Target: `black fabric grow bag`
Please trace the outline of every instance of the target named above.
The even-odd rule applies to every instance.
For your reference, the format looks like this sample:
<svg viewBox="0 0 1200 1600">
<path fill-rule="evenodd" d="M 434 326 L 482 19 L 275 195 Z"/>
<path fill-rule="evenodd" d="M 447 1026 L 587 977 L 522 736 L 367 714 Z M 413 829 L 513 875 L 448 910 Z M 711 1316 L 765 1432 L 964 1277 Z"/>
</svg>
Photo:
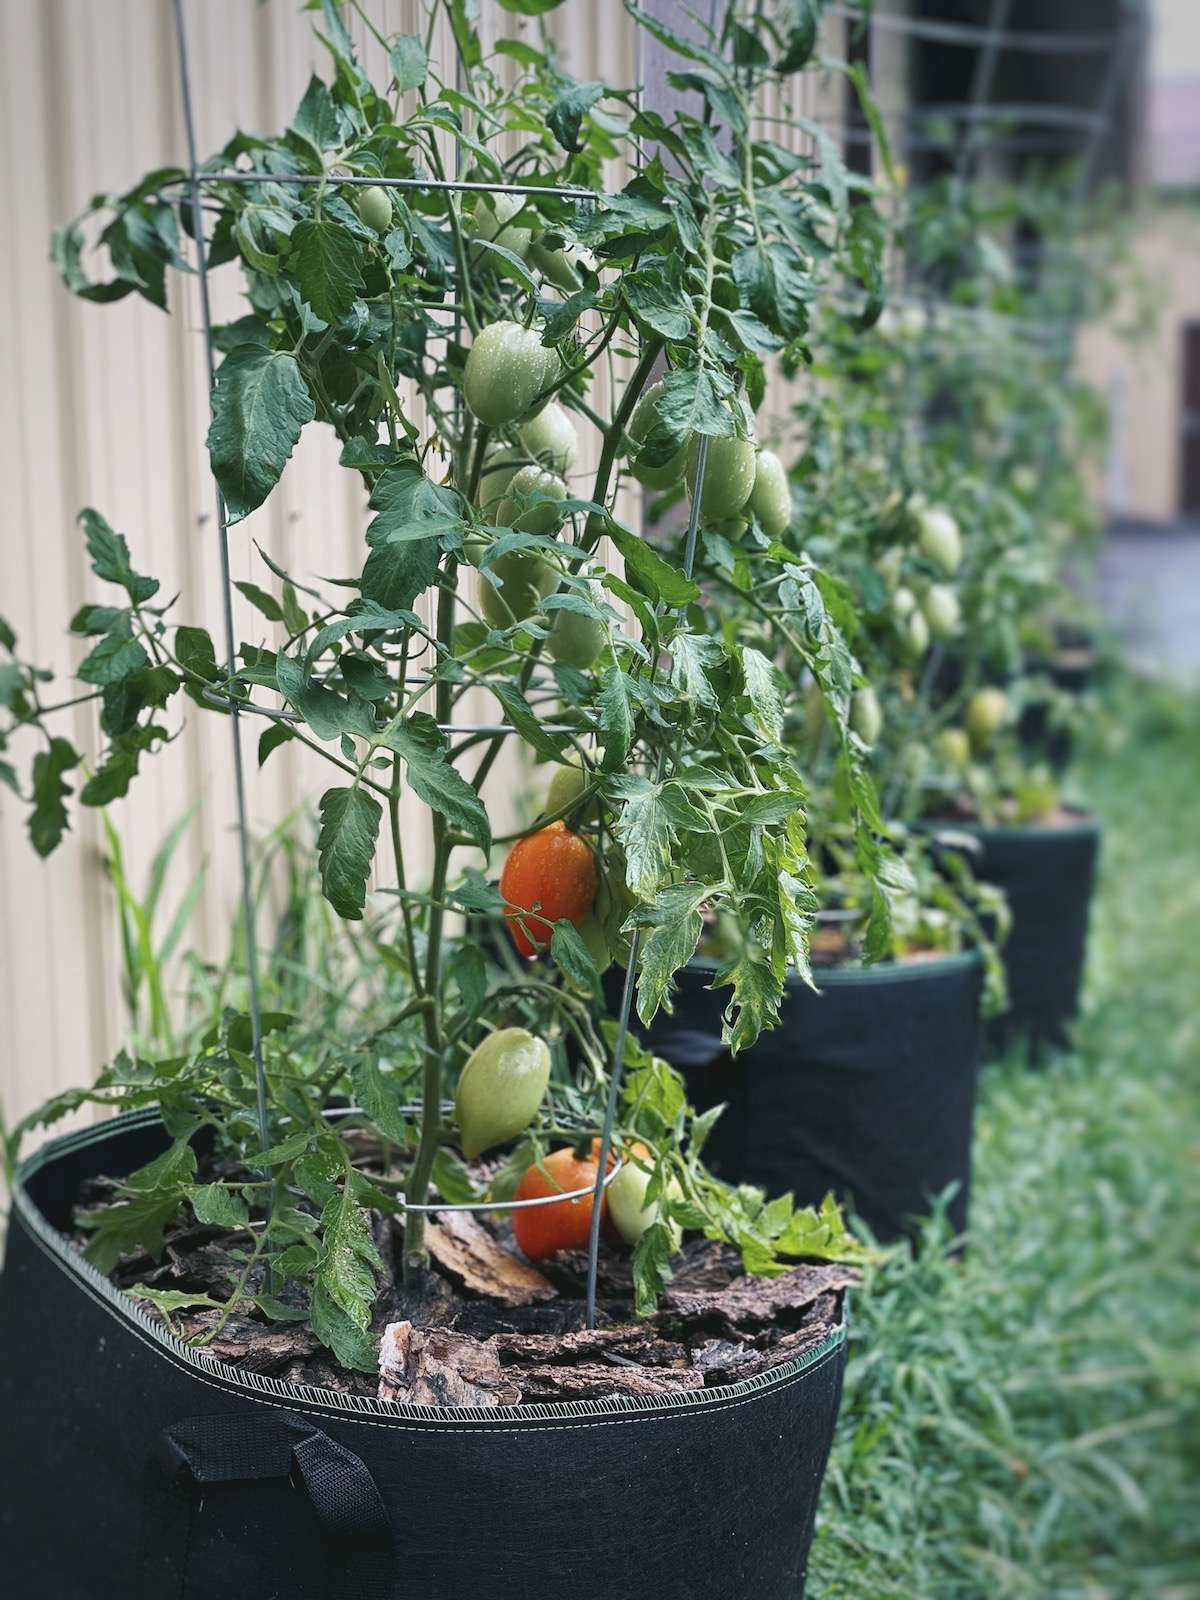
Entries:
<svg viewBox="0 0 1200 1600">
<path fill-rule="evenodd" d="M 988 1024 L 987 1041 L 994 1050 L 1002 1050 L 1018 1037 L 1026 1038 L 1034 1055 L 1067 1044 L 1069 1023 L 1077 1015 L 1086 951 L 1088 922 L 1100 842 L 1100 829 L 1096 819 L 1081 814 L 1063 825 L 989 826 L 955 823 L 944 826 L 973 837 L 980 849 L 969 857 L 975 877 L 1005 890 L 1012 915 L 1012 928 L 1002 951 L 1008 980 L 1009 1009 Z"/>
<path fill-rule="evenodd" d="M 819 1203 L 830 1190 L 857 1211 L 881 1240 L 902 1237 L 950 1184 L 957 1184 L 948 1215 L 959 1233 L 967 1223 L 972 1131 L 980 1041 L 981 962 L 974 953 L 863 968 L 850 966 L 817 971 L 820 994 L 796 980 L 789 983 L 778 1026 L 733 1060 L 721 1044 L 721 1014 L 731 991 L 708 989 L 715 968 L 698 962 L 681 971 L 673 1016 L 659 1014 L 646 1035 L 651 1046 L 686 1075 L 691 1097 L 701 1108 L 727 1103 L 705 1152 L 728 1181 L 755 1183 L 772 1193 L 790 1189 L 800 1203 Z"/>
<path fill-rule="evenodd" d="M 0 1303 L 0 1590 L 14 1600 L 327 1600 L 508 1600 L 569 1592 L 580 1600 L 794 1600 L 801 1594 L 818 1495 L 840 1399 L 845 1357 L 844 1328 L 810 1355 L 755 1379 L 688 1397 L 550 1404 L 513 1410 L 438 1410 L 347 1396 L 232 1369 L 174 1339 L 72 1251 L 61 1235 L 83 1177 L 132 1170 L 166 1146 L 160 1123 L 138 1113 L 44 1146 L 18 1174 Z"/>
</svg>

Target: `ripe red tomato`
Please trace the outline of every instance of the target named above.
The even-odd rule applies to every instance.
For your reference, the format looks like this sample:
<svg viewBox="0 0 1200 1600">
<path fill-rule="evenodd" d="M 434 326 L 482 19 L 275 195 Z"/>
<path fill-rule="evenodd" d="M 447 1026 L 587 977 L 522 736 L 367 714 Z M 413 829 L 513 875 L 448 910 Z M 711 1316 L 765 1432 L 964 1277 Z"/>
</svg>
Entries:
<svg viewBox="0 0 1200 1600">
<path fill-rule="evenodd" d="M 552 923 L 564 918 L 577 927 L 591 912 L 599 886 L 594 854 L 587 842 L 560 819 L 515 843 L 505 863 L 498 886 L 505 900 L 525 913 L 524 917 L 506 912 L 515 946 L 523 956 L 532 957 L 549 943 Z"/>
<path fill-rule="evenodd" d="M 591 1193 L 577 1199 L 512 1211 L 512 1219 L 515 1237 L 520 1248 L 530 1260 L 539 1260 L 566 1249 L 587 1249 L 593 1206 Z M 581 1159 L 570 1146 L 557 1150 L 544 1158 L 545 1173 L 535 1164 L 526 1171 L 517 1189 L 516 1199 L 524 1200 L 594 1188 L 598 1171 L 599 1139 L 594 1139 L 590 1156 Z M 602 1223 L 606 1220 L 607 1202 L 602 1196 L 601 1207 Z"/>
</svg>

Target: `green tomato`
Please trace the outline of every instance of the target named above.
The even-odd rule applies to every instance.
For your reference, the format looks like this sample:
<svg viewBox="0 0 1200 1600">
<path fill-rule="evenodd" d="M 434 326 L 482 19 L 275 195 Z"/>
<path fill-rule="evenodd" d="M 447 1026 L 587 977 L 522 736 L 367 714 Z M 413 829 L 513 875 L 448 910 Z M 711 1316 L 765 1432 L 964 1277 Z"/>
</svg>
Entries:
<svg viewBox="0 0 1200 1600">
<path fill-rule="evenodd" d="M 555 401 L 551 401 L 533 417 L 520 425 L 518 432 L 521 443 L 526 451 L 538 461 L 560 475 L 566 475 L 574 465 L 578 449 L 578 438 L 576 428 L 564 408 Z"/>
<path fill-rule="evenodd" d="M 938 755 L 946 766 L 956 771 L 964 770 L 970 761 L 971 750 L 969 736 L 962 727 L 948 727 L 939 733 L 935 742 Z"/>
<path fill-rule="evenodd" d="M 537 535 L 553 533 L 562 523 L 562 515 L 556 503 L 565 500 L 568 487 L 562 478 L 537 466 L 528 465 L 519 469 L 512 478 L 507 492 L 496 513 L 498 525 Z M 521 511 L 516 496 L 527 498 L 535 494 L 550 497 Z"/>
<path fill-rule="evenodd" d="M 951 586 L 944 584 L 934 584 L 925 592 L 921 607 L 933 638 L 940 640 L 946 640 L 952 637 L 960 626 L 961 614 L 957 593 Z"/>
<path fill-rule="evenodd" d="M 587 788 L 588 776 L 576 751 L 570 750 L 565 754 L 562 764 L 556 766 L 547 789 L 543 811 L 547 815 L 554 815 L 574 806 Z"/>
<path fill-rule="evenodd" d="M 552 249 L 540 238 L 533 241 L 529 255 L 531 262 L 543 275 L 568 293 L 572 293 L 580 289 L 581 283 L 578 269 L 583 266 L 595 271 L 594 258 L 581 246 L 569 245 L 562 249 Z"/>
<path fill-rule="evenodd" d="M 548 641 L 548 649 L 554 660 L 584 672 L 591 667 L 608 642 L 608 628 L 604 620 L 563 608 L 555 610 L 554 619 Z M 592 582 L 589 586 L 589 599 L 598 606 L 602 601 L 602 595 L 597 585 Z"/>
<path fill-rule="evenodd" d="M 548 648 L 554 660 L 582 671 L 588 671 L 608 642 L 607 630 L 603 621 L 566 610 L 557 610 L 548 641 Z"/>
<path fill-rule="evenodd" d="M 706 524 L 735 516 L 746 506 L 754 486 L 757 454 L 753 441 L 731 436 L 710 439 L 700 510 L 702 519 Z M 699 457 L 699 437 L 693 436 L 688 452 L 686 476 L 689 492 L 694 494 Z"/>
<path fill-rule="evenodd" d="M 631 469 L 634 477 L 647 488 L 665 490 L 674 487 L 683 478 L 687 460 L 687 444 L 675 451 L 666 462 L 658 465 L 641 465 L 635 462 Z M 659 381 L 644 392 L 635 408 L 627 430 L 629 438 L 639 448 L 648 436 L 661 422 L 658 405 L 665 386 Z"/>
<path fill-rule="evenodd" d="M 916 597 L 910 588 L 903 586 L 897 588 L 892 598 L 891 606 L 893 615 L 898 623 L 902 623 L 913 613 L 917 604 Z"/>
<path fill-rule="evenodd" d="M 1010 710 L 1007 696 L 1002 689 L 992 686 L 977 690 L 968 704 L 966 715 L 966 727 L 972 747 L 977 750 L 985 749 L 994 736 L 1008 721 Z"/>
<path fill-rule="evenodd" d="M 483 328 L 468 353 L 464 371 L 463 386 L 466 403 L 478 420 L 492 427 L 514 422 L 528 414 L 559 373 L 560 363 L 557 352 L 543 346 L 538 332 L 511 321 L 498 321 Z"/>
<path fill-rule="evenodd" d="M 499 557 L 491 565 L 489 570 L 501 583 L 499 591 L 485 575 L 480 582 L 480 607 L 485 618 L 494 628 L 507 628 L 525 621 L 539 608 L 543 599 L 557 588 L 560 573 L 536 552 L 516 550 Z"/>
<path fill-rule="evenodd" d="M 869 746 L 875 745 L 882 731 L 883 715 L 876 691 L 868 686 L 854 692 L 851 703 L 850 724 L 853 731 Z"/>
<path fill-rule="evenodd" d="M 652 1175 L 627 1153 L 625 1164 L 606 1190 L 609 1214 L 626 1244 L 635 1246 L 647 1230 L 658 1220 L 659 1203 L 647 1205 L 645 1197 Z M 671 1198 L 682 1199 L 683 1195 L 677 1180 L 668 1181 L 667 1193 Z M 682 1241 L 682 1231 L 677 1223 L 670 1223 L 674 1249 L 678 1249 Z"/>
<path fill-rule="evenodd" d="M 755 474 L 748 508 L 769 538 L 779 538 L 789 525 L 792 513 L 791 493 L 787 473 L 778 456 L 771 451 L 762 450 L 757 454 Z"/>
<path fill-rule="evenodd" d="M 961 561 L 962 549 L 961 535 L 957 522 L 949 512 L 939 508 L 922 508 L 916 514 L 919 548 L 922 554 L 947 577 L 955 574 Z"/>
<path fill-rule="evenodd" d="M 903 629 L 904 645 L 909 654 L 915 658 L 923 657 L 930 643 L 930 633 L 929 626 L 922 612 L 914 609 L 906 619 Z"/>
<path fill-rule="evenodd" d="M 896 590 L 899 584 L 904 558 L 904 548 L 899 545 L 893 545 L 875 561 L 875 569 L 890 590 Z"/>
<path fill-rule="evenodd" d="M 356 206 L 358 216 L 363 225 L 381 235 L 391 230 L 393 219 L 393 209 L 391 197 L 387 189 L 375 184 L 361 189 Z"/>
<path fill-rule="evenodd" d="M 463 1153 L 471 1161 L 490 1148 L 515 1138 L 530 1125 L 537 1113 L 549 1083 L 551 1059 L 547 1044 L 521 1027 L 510 1027 L 493 1033 L 475 1048 L 462 1070 L 456 1091 L 455 1116 L 460 1130 Z"/>
<path fill-rule="evenodd" d="M 806 741 L 806 748 L 810 756 L 816 753 L 824 737 L 828 719 L 825 700 L 821 686 L 814 677 L 806 682 L 803 692 L 803 718 Z"/>
<path fill-rule="evenodd" d="M 512 270 L 495 253 L 480 247 L 479 240 L 496 244 L 524 261 L 529 254 L 533 228 L 522 226 L 509 226 L 511 219 L 519 213 L 525 202 L 523 196 L 498 193 L 491 196 L 479 196 L 470 226 L 470 237 L 473 242 L 470 252 L 471 263 L 480 267 L 493 266 L 501 277 L 512 279 Z"/>
<path fill-rule="evenodd" d="M 749 521 L 745 516 L 734 516 L 709 524 L 707 529 L 709 533 L 717 534 L 735 543 L 740 543 L 750 526 Z M 769 644 L 766 651 L 770 652 L 771 647 Z M 763 649 L 762 644 L 754 646 Z"/>
<path fill-rule="evenodd" d="M 505 496 L 512 481 L 520 467 L 520 462 L 514 459 L 514 450 L 500 442 L 489 446 L 485 454 L 478 492 L 479 508 L 489 516 L 494 516 Z"/>
</svg>

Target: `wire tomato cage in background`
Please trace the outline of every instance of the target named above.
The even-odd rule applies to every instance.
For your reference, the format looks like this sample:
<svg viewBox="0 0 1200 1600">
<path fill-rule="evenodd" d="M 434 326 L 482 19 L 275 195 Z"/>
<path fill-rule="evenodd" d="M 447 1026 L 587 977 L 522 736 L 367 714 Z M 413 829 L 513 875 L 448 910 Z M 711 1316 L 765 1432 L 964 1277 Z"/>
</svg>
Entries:
<svg viewBox="0 0 1200 1600">
<path fill-rule="evenodd" d="M 211 398 L 216 379 L 215 346 L 209 290 L 209 263 L 203 224 L 202 186 L 213 183 L 356 186 L 426 192 L 530 195 L 602 203 L 604 195 L 593 190 L 577 187 L 413 177 L 401 178 L 332 174 L 286 174 L 240 170 L 202 171 L 198 158 L 184 0 L 172 0 L 188 163 L 187 191 L 190 199 L 208 383 Z M 627 972 L 619 1010 L 594 1186 L 529 1200 L 412 1204 L 397 1196 L 401 1210 L 426 1213 L 512 1211 L 592 1197 L 586 1300 L 587 1328 L 595 1327 L 602 1194 L 626 1163 L 619 1158 L 609 1166 L 641 941 L 640 928 L 631 934 Z M 258 951 L 254 917 L 245 769 L 241 746 L 240 719 L 243 711 L 283 722 L 298 720 L 293 713 L 255 705 L 234 695 L 231 688 L 225 695 L 207 690 L 204 699 L 227 708 L 230 718 L 240 886 L 241 918 L 245 943 L 252 1052 L 255 1070 L 258 1134 L 262 1151 L 270 1147 L 263 1052 Z M 227 674 L 231 687 L 238 677 L 227 512 L 223 493 L 214 475 L 217 536 Z M 708 438 L 700 435 L 682 570 L 690 580 L 693 574 L 701 503 L 708 456 Z M 518 731 L 510 722 L 439 725 L 443 732 L 502 737 Z M 663 780 L 667 751 L 661 749 L 657 759 L 656 781 Z M 579 733 L 577 726 L 551 726 L 546 731 Z"/>
</svg>

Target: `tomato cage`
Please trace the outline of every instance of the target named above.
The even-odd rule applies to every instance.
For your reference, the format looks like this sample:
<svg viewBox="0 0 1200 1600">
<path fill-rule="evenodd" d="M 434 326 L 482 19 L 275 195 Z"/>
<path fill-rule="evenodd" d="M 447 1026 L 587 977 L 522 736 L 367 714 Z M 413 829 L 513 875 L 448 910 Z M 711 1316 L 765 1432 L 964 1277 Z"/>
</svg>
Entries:
<svg viewBox="0 0 1200 1600">
<path fill-rule="evenodd" d="M 199 163 L 183 0 L 172 0 L 187 154 L 187 190 L 191 208 L 207 376 L 211 395 L 216 382 L 215 342 L 209 290 L 209 263 L 203 223 L 203 192 L 206 185 L 265 183 L 305 186 L 322 184 L 430 193 L 466 193 L 551 196 L 560 199 L 601 204 L 604 195 L 585 188 L 428 177 L 397 178 L 354 175 L 294 174 L 235 169 L 205 171 Z M 224 494 L 214 477 L 223 630 L 229 692 L 206 691 L 203 698 L 228 710 L 230 720 L 242 932 L 244 940 L 252 1057 L 254 1062 L 260 1149 L 269 1148 L 259 960 L 254 915 L 245 765 L 241 745 L 241 718 L 246 713 L 284 724 L 300 720 L 294 713 L 242 699 L 231 690 L 238 680 L 228 520 Z M 626 1163 L 611 1159 L 614 1128 L 630 1025 L 641 942 L 640 928 L 631 934 L 627 969 L 619 1006 L 594 1186 L 535 1199 L 417 1204 L 398 1194 L 395 1201 L 402 1212 L 511 1212 L 592 1197 L 587 1269 L 586 1328 L 595 1329 L 602 1195 Z M 708 437 L 700 435 L 685 539 L 683 572 L 690 579 L 693 574 L 709 445 Z M 520 732 L 511 721 L 438 723 L 442 733 L 499 741 Z M 654 781 L 661 782 L 665 774 L 666 750 L 659 750 Z M 548 724 L 547 732 L 580 733 L 579 726 Z M 419 677 L 404 680 L 419 685 L 427 680 Z M 657 615 L 665 615 L 665 603 L 658 604 Z"/>
</svg>

